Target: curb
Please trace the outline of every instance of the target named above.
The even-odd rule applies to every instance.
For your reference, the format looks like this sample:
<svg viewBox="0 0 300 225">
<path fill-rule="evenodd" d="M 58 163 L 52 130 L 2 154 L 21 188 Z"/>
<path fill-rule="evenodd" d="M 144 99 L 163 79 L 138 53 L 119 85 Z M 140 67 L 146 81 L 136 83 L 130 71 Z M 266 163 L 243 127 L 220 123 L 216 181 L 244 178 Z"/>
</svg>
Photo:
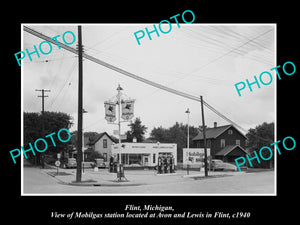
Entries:
<svg viewBox="0 0 300 225">
<path fill-rule="evenodd" d="M 181 174 L 175 173 L 163 173 L 161 174 L 155 174 L 155 176 L 174 176 L 179 175 Z"/>
<path fill-rule="evenodd" d="M 137 183 L 126 181 L 121 182 L 113 181 L 105 183 L 100 183 L 96 181 L 92 180 L 88 181 L 78 182 L 73 181 L 71 182 L 67 182 L 60 178 L 56 176 L 54 176 L 50 174 L 46 171 L 41 171 L 45 174 L 51 177 L 56 180 L 59 184 L 62 184 L 74 186 L 112 186 L 110 187 L 117 186 L 135 186 L 146 185 L 146 183 Z"/>
<path fill-rule="evenodd" d="M 274 171 L 274 169 L 264 168 L 246 168 L 248 169 L 244 172 L 248 173 L 252 173 L 263 172 L 267 172 Z"/>
<path fill-rule="evenodd" d="M 231 174 L 219 174 L 217 175 L 210 175 L 206 177 L 205 176 L 191 177 L 195 180 L 200 180 L 214 178 L 222 178 L 226 177 L 235 176 Z"/>
<path fill-rule="evenodd" d="M 146 185 L 146 183 L 131 183 L 123 182 L 117 183 L 119 182 L 111 183 L 106 183 L 90 182 L 78 182 L 80 183 L 74 182 L 63 182 L 63 184 L 74 186 L 104 186 L 108 187 L 127 186 L 137 186 Z"/>
<path fill-rule="evenodd" d="M 183 178 L 188 178 L 201 177 L 205 175 L 203 174 L 192 174 L 190 175 L 182 175 Z"/>
</svg>

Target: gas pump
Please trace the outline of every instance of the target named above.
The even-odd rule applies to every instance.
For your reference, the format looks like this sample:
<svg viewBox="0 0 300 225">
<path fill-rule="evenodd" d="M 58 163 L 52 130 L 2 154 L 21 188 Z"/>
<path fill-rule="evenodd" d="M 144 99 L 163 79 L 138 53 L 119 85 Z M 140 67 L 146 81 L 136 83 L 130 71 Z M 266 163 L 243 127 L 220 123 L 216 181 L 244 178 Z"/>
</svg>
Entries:
<svg viewBox="0 0 300 225">
<path fill-rule="evenodd" d="M 171 160 L 170 155 L 167 155 L 167 173 L 171 173 Z"/>
<path fill-rule="evenodd" d="M 164 161 L 163 159 L 164 165 L 164 173 L 168 173 L 168 161 L 166 156 L 164 156 Z"/>
<path fill-rule="evenodd" d="M 175 160 L 173 155 L 171 155 L 171 162 L 170 171 L 171 173 L 175 173 Z"/>
<path fill-rule="evenodd" d="M 160 154 L 158 157 L 158 174 L 161 174 L 162 172 L 162 158 Z"/>
<path fill-rule="evenodd" d="M 115 157 L 111 156 L 109 162 L 109 172 L 112 173 L 113 172 L 114 158 Z"/>
<path fill-rule="evenodd" d="M 164 173 L 165 173 L 165 162 L 163 154 L 161 157 L 161 164 L 162 162 L 161 167 L 161 172 Z"/>
</svg>

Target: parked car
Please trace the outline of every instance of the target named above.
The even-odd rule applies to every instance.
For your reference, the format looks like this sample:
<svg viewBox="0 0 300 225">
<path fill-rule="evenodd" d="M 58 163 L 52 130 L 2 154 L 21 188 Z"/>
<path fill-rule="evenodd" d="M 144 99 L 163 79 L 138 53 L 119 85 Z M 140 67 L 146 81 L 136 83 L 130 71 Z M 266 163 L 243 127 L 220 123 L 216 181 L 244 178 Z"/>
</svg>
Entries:
<svg viewBox="0 0 300 225">
<path fill-rule="evenodd" d="M 65 163 L 65 168 L 76 168 L 77 166 L 77 162 L 75 158 L 68 158 L 66 165 Z"/>
<path fill-rule="evenodd" d="M 94 169 L 94 167 L 102 168 L 106 168 L 108 163 L 106 163 L 105 164 L 104 159 L 100 158 L 95 159 L 95 163 L 94 161 L 91 165 Z"/>
<path fill-rule="evenodd" d="M 228 170 L 237 171 L 237 167 L 234 165 L 230 163 L 223 162 L 222 160 L 216 159 L 212 159 L 211 162 L 211 169 L 215 171 L 216 170 Z"/>
</svg>

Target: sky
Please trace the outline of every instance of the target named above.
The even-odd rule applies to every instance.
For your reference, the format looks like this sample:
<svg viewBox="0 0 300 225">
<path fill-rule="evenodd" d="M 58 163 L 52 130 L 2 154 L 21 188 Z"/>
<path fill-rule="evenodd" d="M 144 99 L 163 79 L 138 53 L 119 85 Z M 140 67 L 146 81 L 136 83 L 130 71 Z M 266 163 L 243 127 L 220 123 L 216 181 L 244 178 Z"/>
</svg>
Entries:
<svg viewBox="0 0 300 225">
<path fill-rule="evenodd" d="M 153 24 L 82 24 L 82 37 L 84 52 L 105 62 L 152 81 L 197 97 L 202 95 L 204 100 L 224 115 L 242 127 L 247 130 L 265 122 L 275 122 L 276 73 L 269 70 L 276 66 L 276 26 L 271 24 L 181 24 L 179 29 L 175 23 L 169 33 L 164 34 L 159 31 L 159 38 L 155 33 L 151 33 L 152 41 L 146 36 L 140 40 L 141 46 L 137 43 L 134 33 L 140 30 L 153 29 Z M 139 117 L 144 125 L 148 127 L 147 138 L 153 128 L 161 126 L 165 128 L 172 127 L 176 122 L 187 124 L 186 108 L 190 109 L 189 124 L 197 127 L 202 124 L 200 103 L 165 91 L 133 79 L 96 63 L 83 59 L 83 107 L 88 113 L 83 114 L 83 131 L 106 132 L 111 134 L 118 129 L 117 125 L 109 124 L 105 121 L 104 102 L 112 99 L 116 96 L 119 83 L 123 89 L 123 98 L 135 99 L 135 117 Z M 78 57 L 74 54 L 52 44 L 52 51 L 47 55 L 40 54 L 40 58 L 35 54 L 31 55 L 32 61 L 26 56 L 22 63 L 22 111 L 27 112 L 41 112 L 41 98 L 37 97 L 40 93 L 36 89 L 50 89 L 45 100 L 45 111 L 65 112 L 72 116 L 74 124 L 69 131 L 77 130 L 78 83 Z M 76 48 L 77 42 L 77 24 L 22 24 L 50 37 L 60 35 L 57 40 L 62 41 L 62 35 L 67 31 L 72 31 L 76 36 L 76 41 L 70 47 Z M 254 74 L 258 77 L 262 71 L 269 71 L 273 76 L 273 82 L 269 85 L 261 85 L 260 89 L 253 85 L 253 93 L 248 88 L 241 92 L 243 96 L 239 97 L 234 85 L 247 79 L 254 82 Z M 43 40 L 24 31 L 22 31 L 22 52 L 26 49 L 30 52 L 34 51 L 34 44 L 37 48 Z M 216 121 L 220 126 L 230 124 L 204 106 L 205 124 L 210 128 Z M 120 133 L 124 133 L 129 129 L 128 122 L 123 122 Z M 74 39 L 69 33 L 65 35 L 65 40 L 70 42 Z M 43 45 L 43 50 L 47 52 L 47 45 Z M 162 27 L 164 31 L 169 27 Z"/>
</svg>

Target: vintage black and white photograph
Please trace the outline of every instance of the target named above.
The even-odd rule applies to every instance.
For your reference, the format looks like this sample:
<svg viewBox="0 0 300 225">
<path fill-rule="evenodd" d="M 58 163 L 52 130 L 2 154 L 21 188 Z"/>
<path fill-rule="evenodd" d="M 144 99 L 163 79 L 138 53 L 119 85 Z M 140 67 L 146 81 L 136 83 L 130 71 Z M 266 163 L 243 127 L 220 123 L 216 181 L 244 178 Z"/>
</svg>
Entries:
<svg viewBox="0 0 300 225">
<path fill-rule="evenodd" d="M 276 62 L 276 23 L 255 24 L 244 23 L 205 24 L 193 23 L 191 13 L 187 10 L 185 18 L 178 17 L 177 23 L 171 19 L 151 24 L 42 24 L 22 23 L 21 51 L 15 55 L 16 66 L 21 65 L 22 102 L 21 106 L 22 144 L 23 150 L 10 152 L 13 164 L 21 157 L 21 195 L 109 195 L 212 195 L 273 196 L 277 194 L 277 162 L 278 152 L 276 146 L 276 84 L 279 78 L 293 73 L 294 64 L 290 62 Z M 286 139 L 286 147 L 291 149 L 293 141 Z M 278 146 L 283 149 L 281 142 Z"/>
</svg>

